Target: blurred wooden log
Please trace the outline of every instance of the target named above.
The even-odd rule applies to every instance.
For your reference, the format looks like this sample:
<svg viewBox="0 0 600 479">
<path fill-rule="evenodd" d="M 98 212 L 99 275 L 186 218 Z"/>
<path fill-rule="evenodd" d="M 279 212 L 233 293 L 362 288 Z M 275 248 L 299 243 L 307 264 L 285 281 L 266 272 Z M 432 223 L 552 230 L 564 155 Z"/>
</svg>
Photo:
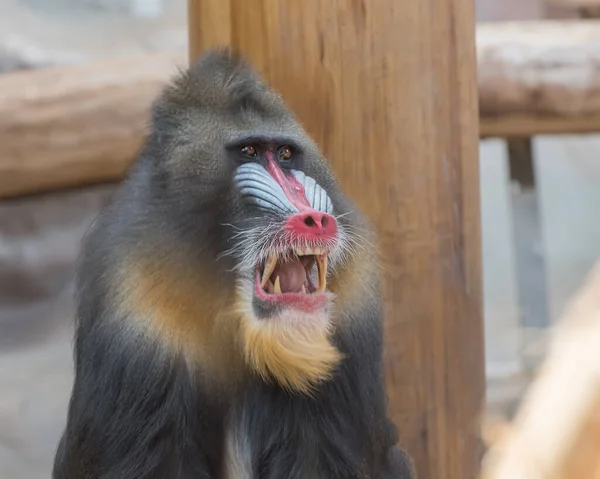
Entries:
<svg viewBox="0 0 600 479">
<path fill-rule="evenodd" d="M 588 279 L 584 287 L 569 307 L 563 319 L 554 330 L 548 357 L 523 402 L 514 422 L 494 441 L 484 461 L 483 479 L 600 479 L 600 383 L 600 262 Z"/>
<path fill-rule="evenodd" d="M 579 116 L 570 116 L 523 114 L 511 114 L 480 117 L 479 134 L 481 138 L 488 138 L 492 137 L 501 138 L 529 137 L 539 135 L 583 134 L 600 132 L 600 112 L 596 114 Z"/>
<path fill-rule="evenodd" d="M 46 191 L 120 179 L 141 144 L 150 104 L 164 83 L 175 70 L 174 65 L 186 64 L 185 52 L 155 54 L 127 59 L 97 61 L 82 65 L 41 69 L 0 76 L 0 198 Z M 583 133 L 600 131 L 600 21 L 544 21 L 486 24 L 477 25 L 480 137 L 510 137 L 543 134 Z M 200 50 L 226 41 L 231 35 L 229 23 L 221 28 L 204 28 L 229 17 L 230 7 L 228 2 L 199 2 L 200 14 L 191 18 L 192 24 L 202 21 L 203 29 L 191 28 L 191 45 Z"/>
<path fill-rule="evenodd" d="M 600 114 L 600 21 L 546 21 L 481 24 L 477 27 L 478 83 L 481 116 L 515 113 L 558 115 L 569 117 Z"/>
<path fill-rule="evenodd" d="M 185 52 L 152 54 L 129 59 L 105 60 L 76 66 L 58 67 L 0 75 L 0 198 L 96 183 L 119 180 L 140 147 L 151 103 L 162 86 L 176 70 L 175 65 L 184 65 L 186 61 Z"/>
</svg>

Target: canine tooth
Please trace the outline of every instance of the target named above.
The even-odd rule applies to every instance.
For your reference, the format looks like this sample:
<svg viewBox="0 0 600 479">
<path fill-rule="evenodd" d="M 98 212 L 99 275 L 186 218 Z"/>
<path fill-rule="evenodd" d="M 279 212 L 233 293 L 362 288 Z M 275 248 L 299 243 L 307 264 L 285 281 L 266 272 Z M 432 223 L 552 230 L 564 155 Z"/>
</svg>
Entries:
<svg viewBox="0 0 600 479">
<path fill-rule="evenodd" d="M 301 293 L 306 294 L 306 289 L 304 284 L 302 284 L 301 289 Z"/>
<path fill-rule="evenodd" d="M 261 286 L 264 288 L 267 284 L 272 273 L 277 263 L 278 258 L 277 254 L 271 254 L 267 260 L 265 264 L 263 275 L 261 282 Z"/>
<path fill-rule="evenodd" d="M 275 280 L 274 289 L 274 293 L 277 294 L 282 294 L 279 276 L 277 276 Z"/>
<path fill-rule="evenodd" d="M 327 255 L 324 254 L 316 256 L 317 261 L 318 277 L 318 287 L 317 291 L 321 293 L 325 292 L 326 286 L 327 264 Z"/>
<path fill-rule="evenodd" d="M 267 280 L 266 289 L 266 290 L 269 294 L 273 294 L 274 292 L 274 287 L 273 283 L 269 280 Z"/>
</svg>

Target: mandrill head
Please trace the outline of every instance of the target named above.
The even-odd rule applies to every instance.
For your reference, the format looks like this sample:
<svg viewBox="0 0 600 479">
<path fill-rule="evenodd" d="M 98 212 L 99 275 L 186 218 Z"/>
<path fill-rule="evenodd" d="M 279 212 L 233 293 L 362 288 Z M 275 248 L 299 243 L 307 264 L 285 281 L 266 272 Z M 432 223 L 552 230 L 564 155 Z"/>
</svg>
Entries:
<svg viewBox="0 0 600 479">
<path fill-rule="evenodd" d="M 134 192 L 120 201 L 140 209 L 136 217 L 148 220 L 140 232 L 155 224 L 157 232 L 149 237 L 141 234 L 130 244 L 140 259 L 128 264 L 139 272 L 130 286 L 119 285 L 136 317 L 149 317 L 152 328 L 186 350 L 196 352 L 199 368 L 225 368 L 238 356 L 241 370 L 291 390 L 309 393 L 317 383 L 330 378 L 344 356 L 335 341 L 338 328 L 351 328 L 352 307 L 365 295 L 372 294 L 377 282 L 371 248 L 364 247 L 369 231 L 361 216 L 342 194 L 324 157 L 279 96 L 240 58 L 225 50 L 213 50 L 204 55 L 195 66 L 179 75 L 154 104 L 152 129 L 141 157 L 128 178 Z M 155 251 L 148 262 L 149 250 Z"/>
</svg>

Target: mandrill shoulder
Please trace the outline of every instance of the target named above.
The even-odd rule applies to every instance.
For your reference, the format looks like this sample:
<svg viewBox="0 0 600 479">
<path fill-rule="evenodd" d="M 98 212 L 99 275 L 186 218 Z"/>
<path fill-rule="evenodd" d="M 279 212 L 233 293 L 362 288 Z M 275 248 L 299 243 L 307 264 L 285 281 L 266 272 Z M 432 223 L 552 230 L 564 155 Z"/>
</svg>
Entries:
<svg viewBox="0 0 600 479">
<path fill-rule="evenodd" d="M 227 271 L 228 265 L 221 265 L 215 259 L 216 254 L 206 242 L 200 247 L 177 231 L 176 227 L 158 218 L 149 206 L 155 206 L 148 198 L 146 189 L 134 190 L 144 180 L 141 168 L 139 177 L 128 178 L 116 194 L 112 202 L 97 218 L 85 236 L 78 266 L 78 288 L 77 292 L 79 337 L 92 332 L 97 336 L 109 331 L 116 335 L 141 336 L 173 358 L 184 357 L 197 367 L 205 366 L 205 377 L 218 378 L 223 365 L 228 365 L 230 375 L 235 367 L 236 354 L 233 313 L 230 308 L 234 285 Z M 222 356 L 228 356 L 228 361 L 221 361 Z M 212 221 L 199 218 L 200 223 Z"/>
</svg>

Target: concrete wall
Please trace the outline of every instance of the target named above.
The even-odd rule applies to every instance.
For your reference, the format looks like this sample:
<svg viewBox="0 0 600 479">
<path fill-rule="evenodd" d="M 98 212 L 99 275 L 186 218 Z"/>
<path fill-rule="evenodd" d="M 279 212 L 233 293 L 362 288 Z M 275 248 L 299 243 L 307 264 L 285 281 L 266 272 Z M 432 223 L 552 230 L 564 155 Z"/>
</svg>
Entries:
<svg viewBox="0 0 600 479">
<path fill-rule="evenodd" d="M 539 187 L 539 198 L 541 205 L 542 232 L 544 240 L 543 253 L 546 258 L 547 280 L 550 316 L 551 321 L 556 321 L 564 309 L 566 303 L 577 288 L 596 260 L 600 259 L 600 135 L 587 136 L 545 137 L 537 139 L 534 144 L 535 164 Z"/>
<path fill-rule="evenodd" d="M 511 375 L 520 371 L 521 367 L 520 355 L 521 341 L 520 319 L 519 315 L 515 265 L 515 252 L 512 222 L 512 206 L 510 200 L 509 172 L 504 143 L 499 140 L 491 140 L 480 143 L 480 167 L 482 230 L 483 278 L 486 351 L 486 368 L 488 376 L 494 377 Z"/>
<path fill-rule="evenodd" d="M 480 150 L 485 320 L 487 369 L 491 378 L 516 372 L 523 365 L 520 356 L 531 340 L 537 339 L 540 331 L 523 330 L 524 315 L 528 315 L 527 322 L 551 324 L 558 320 L 568 301 L 600 256 L 600 135 L 589 136 L 543 137 L 534 139 L 533 146 L 537 187 L 530 197 L 522 198 L 511 188 L 507 167 L 506 149 L 500 140 L 482 141 Z M 519 291 L 516 276 L 517 252 L 520 260 L 533 267 L 540 258 L 545 262 L 545 274 L 538 283 L 529 283 Z M 521 225 L 522 233 L 527 237 L 531 236 L 529 231 L 538 219 L 541 227 L 540 243 L 515 242 L 513 224 L 514 218 Z M 519 294 L 524 295 L 530 309 L 523 311 L 519 306 Z M 532 200 L 537 200 L 539 218 L 535 218 L 535 211 L 528 207 Z M 540 298 L 539 290 L 545 286 L 547 299 Z M 525 248 L 519 252 L 516 247 Z"/>
</svg>

